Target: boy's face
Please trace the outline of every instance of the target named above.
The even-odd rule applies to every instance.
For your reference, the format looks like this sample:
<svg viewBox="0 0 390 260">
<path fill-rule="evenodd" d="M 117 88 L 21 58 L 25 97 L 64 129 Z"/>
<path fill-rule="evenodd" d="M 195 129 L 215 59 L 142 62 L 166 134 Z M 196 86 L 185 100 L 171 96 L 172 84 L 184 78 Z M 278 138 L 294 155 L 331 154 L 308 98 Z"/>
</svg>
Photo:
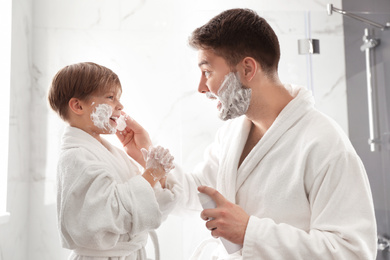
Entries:
<svg viewBox="0 0 390 260">
<path fill-rule="evenodd" d="M 116 134 L 117 120 L 121 115 L 121 110 L 123 109 L 123 105 L 120 103 L 121 91 L 119 87 L 115 87 L 111 89 L 102 93 L 96 94 L 91 96 L 86 103 L 86 117 L 88 116 L 90 118 L 86 119 L 86 123 L 88 122 L 88 127 L 93 134 Z"/>
</svg>

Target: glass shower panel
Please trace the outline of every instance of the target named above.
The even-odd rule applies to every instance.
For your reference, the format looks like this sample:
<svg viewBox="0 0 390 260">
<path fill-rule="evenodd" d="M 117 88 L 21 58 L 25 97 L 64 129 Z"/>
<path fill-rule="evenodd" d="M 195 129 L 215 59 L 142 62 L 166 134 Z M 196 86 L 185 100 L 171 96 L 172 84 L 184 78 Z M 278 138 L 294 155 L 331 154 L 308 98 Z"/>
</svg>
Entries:
<svg viewBox="0 0 390 260">
<path fill-rule="evenodd" d="M 268 20 L 278 36 L 281 50 L 281 59 L 279 65 L 279 75 L 282 82 L 295 84 L 304 86 L 312 91 L 318 109 L 331 117 L 348 133 L 348 123 L 346 100 L 345 67 L 344 60 L 344 50 L 342 47 L 344 42 L 341 17 L 328 17 L 325 7 L 323 11 L 301 11 L 287 12 L 273 11 L 259 12 L 259 14 Z M 314 51 L 320 53 L 308 54 L 300 54 L 300 41 L 309 44 L 309 39 L 313 45 Z"/>
<path fill-rule="evenodd" d="M 390 90 L 390 76 L 388 72 L 390 65 L 390 30 L 383 30 L 377 29 L 358 21 L 346 17 L 344 20 L 345 50 L 348 111 L 349 135 L 354 146 L 361 158 L 366 168 L 370 183 L 373 196 L 378 229 L 379 244 L 377 260 L 390 259 L 390 254 L 388 242 L 390 235 L 390 144 L 389 140 Z M 390 19 L 390 13 L 353 13 L 359 16 L 385 25 Z M 378 45 L 370 50 L 369 56 L 364 50 L 365 40 L 368 31 L 370 38 L 378 39 Z M 375 144 L 374 149 L 371 141 L 373 134 L 370 130 L 374 132 L 375 136 Z M 370 115 L 370 106 L 374 114 Z M 373 124 L 370 129 L 370 118 Z M 372 91 L 368 87 L 370 82 Z"/>
</svg>

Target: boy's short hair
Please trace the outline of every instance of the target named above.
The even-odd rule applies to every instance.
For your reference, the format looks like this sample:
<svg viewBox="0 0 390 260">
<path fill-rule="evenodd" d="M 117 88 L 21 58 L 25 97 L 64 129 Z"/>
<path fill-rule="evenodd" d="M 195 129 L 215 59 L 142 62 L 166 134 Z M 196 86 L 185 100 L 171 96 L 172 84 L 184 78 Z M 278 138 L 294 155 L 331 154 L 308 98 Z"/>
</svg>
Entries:
<svg viewBox="0 0 390 260">
<path fill-rule="evenodd" d="M 77 98 L 81 100 L 88 100 L 93 95 L 102 93 L 116 87 L 122 90 L 120 81 L 117 75 L 111 70 L 103 66 L 90 62 L 83 62 L 80 63 L 69 65 L 63 68 L 54 76 L 48 95 L 49 103 L 51 107 L 64 121 L 68 121 L 68 104 L 71 98 Z"/>
<path fill-rule="evenodd" d="M 263 71 L 268 74 L 272 74 L 277 70 L 280 57 L 280 50 L 278 38 L 271 27 L 264 18 L 257 15 L 257 13 L 249 9 L 231 9 L 223 12 L 213 18 L 206 24 L 194 30 L 189 40 L 189 44 L 196 49 L 213 50 L 215 54 L 225 59 L 229 66 L 234 67 L 245 57 L 252 57 L 259 63 Z"/>
</svg>

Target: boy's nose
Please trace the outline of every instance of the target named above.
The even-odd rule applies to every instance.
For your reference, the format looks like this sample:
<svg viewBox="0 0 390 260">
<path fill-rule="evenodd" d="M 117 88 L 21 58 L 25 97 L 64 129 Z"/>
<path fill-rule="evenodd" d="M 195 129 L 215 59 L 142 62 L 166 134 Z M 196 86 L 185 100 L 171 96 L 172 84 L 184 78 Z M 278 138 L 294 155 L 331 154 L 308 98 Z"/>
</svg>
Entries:
<svg viewBox="0 0 390 260">
<path fill-rule="evenodd" d="M 122 106 L 121 102 L 118 102 L 117 106 L 116 104 L 116 109 L 119 110 L 123 110 L 123 104 Z"/>
</svg>

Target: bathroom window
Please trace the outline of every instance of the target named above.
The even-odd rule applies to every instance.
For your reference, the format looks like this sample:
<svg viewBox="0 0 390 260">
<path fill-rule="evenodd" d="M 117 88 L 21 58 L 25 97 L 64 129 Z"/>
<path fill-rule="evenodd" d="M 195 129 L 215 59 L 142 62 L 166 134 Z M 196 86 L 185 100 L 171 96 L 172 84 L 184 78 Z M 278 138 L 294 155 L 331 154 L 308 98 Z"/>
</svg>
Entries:
<svg viewBox="0 0 390 260">
<path fill-rule="evenodd" d="M 12 0 L 2 1 L 2 5 L 0 9 L 0 38 L 2 42 L 0 49 L 0 76 L 1 96 L 2 98 L 0 104 L 0 122 L 2 122 L 2 127 L 0 127 L 0 224 L 6 222 L 9 216 L 6 209 L 7 195 L 8 158 L 9 127 L 10 88 L 11 57 L 11 38 L 12 16 Z"/>
</svg>

